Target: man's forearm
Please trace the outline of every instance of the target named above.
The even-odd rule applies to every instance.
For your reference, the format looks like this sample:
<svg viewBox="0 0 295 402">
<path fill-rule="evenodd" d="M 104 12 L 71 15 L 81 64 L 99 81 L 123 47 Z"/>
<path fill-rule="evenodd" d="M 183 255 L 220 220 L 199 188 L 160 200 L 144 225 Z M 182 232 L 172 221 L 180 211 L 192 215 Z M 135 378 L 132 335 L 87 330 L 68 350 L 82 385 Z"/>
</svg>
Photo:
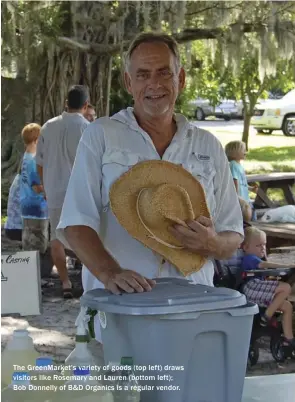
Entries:
<svg viewBox="0 0 295 402">
<path fill-rule="evenodd" d="M 221 260 L 230 258 L 239 247 L 243 239 L 241 235 L 239 233 L 235 232 L 220 232 L 222 233 L 218 233 L 214 240 L 215 244 L 212 247 L 212 253 L 211 257 Z"/>
<path fill-rule="evenodd" d="M 106 250 L 103 245 L 97 233 L 89 227 L 85 226 L 70 226 L 65 229 L 65 237 L 74 252 L 81 261 L 97 279 L 103 282 L 105 281 L 109 274 L 121 272 L 120 266 Z"/>
</svg>

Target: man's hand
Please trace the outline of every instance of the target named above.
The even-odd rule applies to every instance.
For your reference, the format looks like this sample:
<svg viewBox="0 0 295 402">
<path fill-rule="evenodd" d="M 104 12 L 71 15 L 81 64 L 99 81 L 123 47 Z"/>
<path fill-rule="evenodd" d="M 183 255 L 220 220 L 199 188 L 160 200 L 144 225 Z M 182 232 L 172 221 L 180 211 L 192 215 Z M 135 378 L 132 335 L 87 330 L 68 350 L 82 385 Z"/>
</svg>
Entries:
<svg viewBox="0 0 295 402">
<path fill-rule="evenodd" d="M 115 294 L 121 294 L 123 290 L 128 293 L 150 291 L 152 290 L 156 283 L 155 281 L 144 277 L 135 271 L 124 269 L 119 268 L 112 272 L 105 272 L 102 276 L 101 280 L 105 286 L 105 288 Z"/>
<path fill-rule="evenodd" d="M 214 228 L 212 220 L 204 216 L 200 216 L 199 218 L 193 221 L 186 222 L 188 226 L 187 228 L 183 226 L 179 225 L 174 225 L 169 228 L 170 231 L 183 245 L 187 249 L 207 257 L 217 254 L 218 242 L 218 236 Z"/>
</svg>

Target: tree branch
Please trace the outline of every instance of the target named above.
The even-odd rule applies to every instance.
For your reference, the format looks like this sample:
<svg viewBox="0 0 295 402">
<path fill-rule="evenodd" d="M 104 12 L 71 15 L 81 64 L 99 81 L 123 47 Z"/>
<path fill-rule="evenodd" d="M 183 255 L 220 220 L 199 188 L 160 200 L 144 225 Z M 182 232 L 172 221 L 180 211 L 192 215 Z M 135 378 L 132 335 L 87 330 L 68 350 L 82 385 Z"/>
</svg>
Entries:
<svg viewBox="0 0 295 402">
<path fill-rule="evenodd" d="M 242 2 L 241 2 L 232 6 L 226 7 L 218 2 L 217 2 L 212 5 L 208 7 L 192 12 L 190 12 L 186 13 L 186 16 L 194 16 L 213 9 L 225 10 L 229 10 L 233 9 L 238 8 L 244 3 Z"/>
<path fill-rule="evenodd" d="M 63 37 L 59 37 L 58 42 L 66 47 L 73 49 L 79 50 L 90 54 L 94 54 L 98 55 L 108 53 L 112 56 L 121 50 L 121 48 L 126 49 L 130 43 L 132 38 L 126 38 L 126 40 L 119 44 L 103 44 L 89 43 L 85 41 L 80 41 L 74 38 Z M 176 39 L 178 43 L 184 43 L 195 40 L 216 39 L 223 36 L 225 32 L 223 27 L 216 28 L 204 29 L 198 28 L 194 28 L 186 29 L 179 33 L 171 34 Z M 241 32 L 244 33 L 258 32 L 263 27 L 268 25 L 260 23 L 254 24 L 245 23 L 241 25 Z M 238 24 L 235 23 L 228 26 L 229 29 L 233 29 Z"/>
<path fill-rule="evenodd" d="M 224 35 L 224 29 L 220 27 L 216 28 L 206 29 L 193 28 L 183 30 L 181 33 L 173 35 L 176 40 L 180 43 L 184 43 L 188 41 L 207 39 L 215 39 Z M 248 24 L 246 23 L 241 26 L 241 32 L 245 33 L 256 32 L 262 27 L 262 24 Z M 237 22 L 228 26 L 229 29 L 233 29 L 237 24 Z"/>
<path fill-rule="evenodd" d="M 123 45 L 122 43 L 107 45 L 108 44 L 103 44 L 89 43 L 85 41 L 80 41 L 74 38 L 63 37 L 59 37 L 58 42 L 66 47 L 76 50 L 78 50 L 86 53 L 100 55 L 107 53 L 111 55 L 115 54 L 120 51 L 121 47 L 125 48 L 129 46 L 130 41 L 123 41 Z"/>
</svg>

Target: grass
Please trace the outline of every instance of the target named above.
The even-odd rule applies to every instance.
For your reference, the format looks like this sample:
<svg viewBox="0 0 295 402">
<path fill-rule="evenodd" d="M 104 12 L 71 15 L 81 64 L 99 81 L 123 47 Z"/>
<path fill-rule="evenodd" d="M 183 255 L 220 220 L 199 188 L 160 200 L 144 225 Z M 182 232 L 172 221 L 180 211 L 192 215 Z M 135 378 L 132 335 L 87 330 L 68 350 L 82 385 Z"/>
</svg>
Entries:
<svg viewBox="0 0 295 402">
<path fill-rule="evenodd" d="M 295 159 L 295 143 L 293 147 L 288 146 L 276 147 L 270 146 L 258 148 L 251 149 L 248 153 L 247 156 L 247 160 L 253 160 L 269 162 L 279 162 L 283 160 L 285 161 L 287 160 L 294 161 Z"/>
<path fill-rule="evenodd" d="M 1 216 L 1 223 L 2 225 L 6 222 L 7 218 L 7 216 Z"/>
<path fill-rule="evenodd" d="M 248 174 L 254 174 L 276 172 L 295 172 L 295 138 L 285 136 L 281 134 L 267 136 L 265 135 L 259 135 L 251 131 L 249 139 L 249 150 L 244 165 L 245 169 Z M 239 140 L 241 139 L 241 133 L 237 132 L 231 133 L 225 133 L 224 130 L 217 130 L 213 132 L 223 145 L 230 141 Z M 283 191 L 279 189 L 268 189 L 268 195 L 271 200 L 277 203 L 282 203 L 284 199 Z M 295 195 L 295 186 L 294 184 L 293 189 Z"/>
</svg>

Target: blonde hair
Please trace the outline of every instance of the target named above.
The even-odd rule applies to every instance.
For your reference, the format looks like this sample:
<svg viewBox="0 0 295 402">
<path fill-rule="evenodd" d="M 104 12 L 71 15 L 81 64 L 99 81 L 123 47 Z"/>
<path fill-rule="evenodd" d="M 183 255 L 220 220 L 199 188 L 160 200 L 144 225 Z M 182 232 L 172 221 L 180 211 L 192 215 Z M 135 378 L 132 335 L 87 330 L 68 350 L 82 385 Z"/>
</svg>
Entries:
<svg viewBox="0 0 295 402">
<path fill-rule="evenodd" d="M 240 197 L 239 198 L 238 196 L 243 218 L 243 220 L 246 222 L 251 221 L 252 215 L 252 209 L 250 205 L 247 201 Z"/>
<path fill-rule="evenodd" d="M 261 230 L 256 227 L 252 226 L 248 227 L 244 230 L 244 240 L 243 244 L 249 244 L 249 243 L 253 238 L 257 236 L 261 236 L 262 234 L 266 236 L 266 234 L 265 232 Z"/>
<path fill-rule="evenodd" d="M 31 124 L 27 124 L 23 129 L 21 134 L 23 141 L 25 145 L 28 145 L 35 141 L 39 138 L 40 134 L 41 127 L 39 124 L 35 123 L 29 123 Z"/>
<path fill-rule="evenodd" d="M 246 144 L 242 141 L 232 141 L 225 145 L 225 152 L 229 161 L 233 160 L 236 158 L 237 152 L 241 152 L 245 150 L 246 150 Z"/>
</svg>

